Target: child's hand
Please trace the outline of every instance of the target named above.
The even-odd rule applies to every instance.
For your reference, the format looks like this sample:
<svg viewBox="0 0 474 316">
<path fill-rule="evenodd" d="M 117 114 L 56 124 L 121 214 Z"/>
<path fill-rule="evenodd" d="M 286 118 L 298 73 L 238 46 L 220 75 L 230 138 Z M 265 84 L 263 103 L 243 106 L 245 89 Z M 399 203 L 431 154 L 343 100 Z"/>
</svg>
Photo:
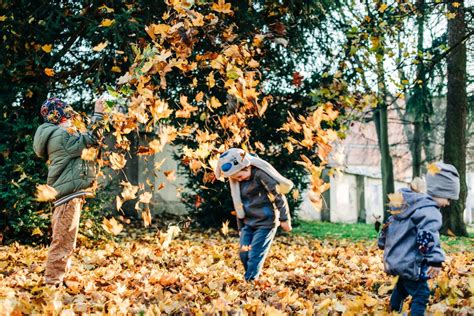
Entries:
<svg viewBox="0 0 474 316">
<path fill-rule="evenodd" d="M 291 222 L 289 221 L 282 221 L 281 223 L 280 221 L 280 225 L 283 230 L 287 232 L 290 232 L 292 229 Z"/>
<path fill-rule="evenodd" d="M 430 266 L 427 271 L 427 276 L 431 279 L 433 279 L 437 277 L 441 271 L 441 267 L 438 267 Z"/>
<path fill-rule="evenodd" d="M 93 110 L 97 113 L 103 113 L 104 111 L 105 105 L 105 101 L 102 99 L 97 99 L 95 102 L 95 110 Z"/>
</svg>

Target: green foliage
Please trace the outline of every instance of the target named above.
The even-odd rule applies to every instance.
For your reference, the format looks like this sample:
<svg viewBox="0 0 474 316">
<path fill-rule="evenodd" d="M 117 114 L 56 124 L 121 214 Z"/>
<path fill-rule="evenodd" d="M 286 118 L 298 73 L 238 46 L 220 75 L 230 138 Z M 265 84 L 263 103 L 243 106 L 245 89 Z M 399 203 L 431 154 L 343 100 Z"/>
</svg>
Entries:
<svg viewBox="0 0 474 316">
<path fill-rule="evenodd" d="M 163 8 L 154 1 L 122 2 L 84 2 L 70 1 L 64 2 L 40 0 L 38 1 L 1 1 L 0 6 L 0 38 L 2 38 L 2 48 L 0 52 L 0 143 L 0 233 L 3 233 L 6 240 L 14 239 L 26 242 L 46 242 L 48 238 L 48 229 L 52 206 L 46 203 L 37 203 L 34 199 L 35 188 L 37 184 L 46 182 L 47 168 L 45 161 L 37 158 L 32 149 L 32 139 L 36 129 L 42 121 L 39 114 L 39 109 L 46 96 L 59 96 L 70 102 L 76 110 L 90 112 L 93 94 L 102 91 L 106 84 L 113 84 L 118 76 L 120 69 L 128 68 L 132 54 L 130 43 L 140 42 L 146 34 L 145 27 L 154 16 L 163 14 Z M 92 49 L 101 43 L 108 43 L 100 52 Z M 47 67 L 55 71 L 54 76 L 49 76 L 44 72 Z M 110 26 L 100 25 L 106 18 L 114 22 Z"/>
<path fill-rule="evenodd" d="M 49 204 L 35 202 L 35 184 L 45 183 L 47 170 L 44 161 L 37 158 L 32 149 L 32 138 L 38 122 L 37 118 L 30 123 L 14 113 L 4 117 L 0 126 L 0 146 L 1 150 L 0 163 L 0 232 L 4 234 L 5 239 L 18 239 L 28 242 L 44 242 L 48 239 L 46 234 L 49 223 L 49 215 L 51 208 Z M 39 228 L 42 233 L 33 233 L 34 228 Z"/>
</svg>

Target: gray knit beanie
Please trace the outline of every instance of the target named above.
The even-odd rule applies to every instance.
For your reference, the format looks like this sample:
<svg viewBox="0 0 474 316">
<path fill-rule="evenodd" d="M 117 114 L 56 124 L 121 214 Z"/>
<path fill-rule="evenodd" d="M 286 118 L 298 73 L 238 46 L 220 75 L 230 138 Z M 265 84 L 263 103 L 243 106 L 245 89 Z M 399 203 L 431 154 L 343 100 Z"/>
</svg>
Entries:
<svg viewBox="0 0 474 316">
<path fill-rule="evenodd" d="M 440 198 L 444 198 L 452 200 L 459 200 L 460 186 L 459 175 L 457 169 L 452 165 L 440 162 L 434 163 L 439 169 L 439 171 L 434 173 L 427 173 L 426 176 L 427 193 L 431 196 Z"/>
</svg>

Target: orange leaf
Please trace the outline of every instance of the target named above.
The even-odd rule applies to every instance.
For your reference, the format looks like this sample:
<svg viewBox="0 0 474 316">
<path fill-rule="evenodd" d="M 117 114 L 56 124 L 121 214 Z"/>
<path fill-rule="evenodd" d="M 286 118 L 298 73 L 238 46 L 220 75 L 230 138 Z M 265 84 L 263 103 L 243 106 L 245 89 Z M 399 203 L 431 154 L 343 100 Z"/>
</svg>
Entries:
<svg viewBox="0 0 474 316">
<path fill-rule="evenodd" d="M 52 77 L 54 76 L 55 72 L 52 68 L 46 68 L 45 67 L 44 72 L 47 76 Z"/>
</svg>

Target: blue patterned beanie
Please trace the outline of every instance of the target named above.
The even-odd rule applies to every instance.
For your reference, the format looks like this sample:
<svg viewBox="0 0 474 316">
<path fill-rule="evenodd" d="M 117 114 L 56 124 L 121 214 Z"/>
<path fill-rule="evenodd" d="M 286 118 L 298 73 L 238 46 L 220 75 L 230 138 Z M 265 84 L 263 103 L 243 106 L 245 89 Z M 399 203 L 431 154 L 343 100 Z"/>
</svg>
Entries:
<svg viewBox="0 0 474 316">
<path fill-rule="evenodd" d="M 73 112 L 72 108 L 66 103 L 58 98 L 54 97 L 49 98 L 42 104 L 40 112 L 42 116 L 45 121 L 56 125 L 60 123 L 63 118 L 67 118 L 67 119 L 71 118 L 71 115 Z"/>
</svg>

